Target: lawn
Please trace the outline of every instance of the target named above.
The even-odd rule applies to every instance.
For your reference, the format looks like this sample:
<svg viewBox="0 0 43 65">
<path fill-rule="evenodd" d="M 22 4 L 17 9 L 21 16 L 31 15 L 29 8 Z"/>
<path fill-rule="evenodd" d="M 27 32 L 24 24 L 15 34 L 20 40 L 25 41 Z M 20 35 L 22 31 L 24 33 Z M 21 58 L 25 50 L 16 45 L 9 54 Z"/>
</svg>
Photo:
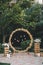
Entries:
<svg viewBox="0 0 43 65">
<path fill-rule="evenodd" d="M 11 65 L 8 63 L 0 63 L 0 65 Z"/>
</svg>

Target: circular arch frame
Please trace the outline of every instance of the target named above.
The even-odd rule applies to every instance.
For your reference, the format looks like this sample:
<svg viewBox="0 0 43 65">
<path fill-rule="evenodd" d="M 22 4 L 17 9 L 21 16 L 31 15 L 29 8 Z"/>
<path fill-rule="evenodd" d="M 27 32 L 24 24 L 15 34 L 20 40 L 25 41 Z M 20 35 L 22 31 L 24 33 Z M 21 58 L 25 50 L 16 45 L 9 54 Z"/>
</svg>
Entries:
<svg viewBox="0 0 43 65">
<path fill-rule="evenodd" d="M 10 34 L 9 41 L 10 46 L 14 51 L 15 52 L 24 52 L 28 51 L 31 47 L 33 42 L 33 38 L 31 34 L 27 29 L 19 28 L 15 30 Z M 29 46 L 24 50 L 16 50 L 12 45 L 11 41 L 13 34 L 17 32 L 17 31 L 21 31 L 26 32 L 29 36 L 31 41 L 30 42 Z"/>
</svg>

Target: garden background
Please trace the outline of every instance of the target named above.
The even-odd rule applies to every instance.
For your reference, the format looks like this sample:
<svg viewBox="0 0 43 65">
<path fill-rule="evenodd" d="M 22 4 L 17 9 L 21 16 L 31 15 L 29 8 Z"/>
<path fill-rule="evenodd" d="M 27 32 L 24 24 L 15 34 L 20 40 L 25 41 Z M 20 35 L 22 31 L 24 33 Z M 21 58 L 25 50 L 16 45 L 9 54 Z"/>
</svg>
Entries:
<svg viewBox="0 0 43 65">
<path fill-rule="evenodd" d="M 1 44 L 6 42 L 7 44 L 9 41 L 9 37 L 12 31 L 18 28 L 24 28 L 28 30 L 29 30 L 33 37 L 33 39 L 39 38 L 40 40 L 41 38 L 41 45 L 40 45 L 42 49 L 43 47 L 43 5 L 37 4 L 39 3 L 34 3 L 34 0 L 24 0 L 20 1 L 22 0 L 17 0 L 17 2 L 15 3 L 11 3 L 10 4 L 11 0 L 0 0 L 0 53 L 1 51 L 2 53 L 1 49 L 3 49 L 1 46 Z M 32 46 L 31 51 L 33 47 L 34 46 Z"/>
</svg>

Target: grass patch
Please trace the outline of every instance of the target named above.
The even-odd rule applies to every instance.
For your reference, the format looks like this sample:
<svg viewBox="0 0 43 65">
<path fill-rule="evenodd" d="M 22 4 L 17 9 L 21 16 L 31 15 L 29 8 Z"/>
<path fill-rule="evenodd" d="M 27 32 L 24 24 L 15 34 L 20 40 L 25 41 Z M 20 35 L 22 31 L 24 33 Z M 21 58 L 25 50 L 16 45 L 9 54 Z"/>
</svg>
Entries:
<svg viewBox="0 0 43 65">
<path fill-rule="evenodd" d="M 0 65 L 11 65 L 8 63 L 0 63 Z"/>
</svg>

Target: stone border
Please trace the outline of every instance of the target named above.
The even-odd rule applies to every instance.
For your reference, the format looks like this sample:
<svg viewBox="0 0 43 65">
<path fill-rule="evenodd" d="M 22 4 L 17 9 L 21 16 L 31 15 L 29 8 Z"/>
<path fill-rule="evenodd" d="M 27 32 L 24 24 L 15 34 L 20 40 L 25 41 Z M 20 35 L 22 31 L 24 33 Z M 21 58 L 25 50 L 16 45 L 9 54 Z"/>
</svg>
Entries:
<svg viewBox="0 0 43 65">
<path fill-rule="evenodd" d="M 15 30 L 11 33 L 11 34 L 9 38 L 9 42 L 10 46 L 14 51 L 15 52 L 24 52 L 28 51 L 31 47 L 33 42 L 33 38 L 29 31 L 27 29 L 19 28 Z M 30 37 L 30 39 L 31 41 L 29 46 L 24 50 L 17 50 L 12 46 L 11 39 L 13 34 L 17 32 L 18 31 L 23 31 L 27 33 Z"/>
</svg>

